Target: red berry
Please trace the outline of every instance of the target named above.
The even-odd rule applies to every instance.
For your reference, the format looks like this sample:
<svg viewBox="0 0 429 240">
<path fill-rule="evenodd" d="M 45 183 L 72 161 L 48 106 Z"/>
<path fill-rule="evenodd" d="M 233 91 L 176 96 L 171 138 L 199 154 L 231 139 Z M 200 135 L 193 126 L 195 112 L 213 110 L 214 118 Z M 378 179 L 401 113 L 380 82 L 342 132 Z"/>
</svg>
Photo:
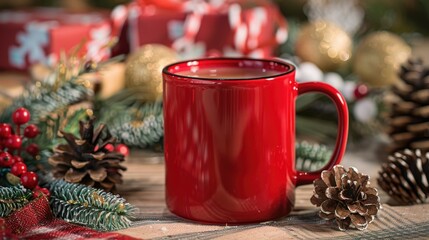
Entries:
<svg viewBox="0 0 429 240">
<path fill-rule="evenodd" d="M 14 175 L 16 176 L 20 176 L 24 173 L 27 172 L 27 165 L 25 163 L 21 162 L 16 162 L 16 163 L 12 165 L 11 170 L 10 172 Z"/>
<path fill-rule="evenodd" d="M 32 124 L 28 125 L 24 130 L 24 136 L 28 138 L 33 138 L 35 137 L 40 133 L 38 127 L 36 125 Z"/>
<path fill-rule="evenodd" d="M 23 159 L 19 156 L 12 156 L 12 158 L 14 163 L 20 162 L 24 162 Z"/>
<path fill-rule="evenodd" d="M 357 85 L 354 91 L 354 95 L 357 100 L 358 100 L 366 96 L 367 95 L 368 95 L 369 90 L 367 86 L 364 84 L 361 84 Z"/>
<path fill-rule="evenodd" d="M 120 153 L 124 155 L 124 156 L 128 156 L 129 154 L 129 148 L 124 144 L 119 144 L 115 147 L 115 151 Z"/>
<path fill-rule="evenodd" d="M 106 145 L 105 148 L 107 151 L 112 152 L 113 152 L 115 148 L 114 145 L 109 143 L 109 144 Z"/>
<path fill-rule="evenodd" d="M 29 144 L 26 148 L 27 154 L 28 152 L 31 156 L 35 156 L 39 154 L 39 148 L 37 144 L 33 143 Z"/>
<path fill-rule="evenodd" d="M 16 160 L 11 153 L 9 154 L 11 154 L 10 165 L 11 166 L 12 166 L 16 163 L 18 162 Z"/>
<path fill-rule="evenodd" d="M 27 123 L 30 119 L 30 112 L 25 108 L 21 107 L 21 108 L 16 109 L 12 115 L 12 119 L 15 124 L 20 125 Z"/>
<path fill-rule="evenodd" d="M 6 144 L 5 144 L 7 148 L 14 149 L 18 149 L 20 148 L 22 144 L 22 140 L 21 137 L 20 137 L 16 135 L 12 135 L 6 140 Z"/>
<path fill-rule="evenodd" d="M 31 172 L 26 172 L 22 174 L 20 178 L 21 180 L 22 185 L 26 188 L 30 189 L 34 189 L 38 184 L 38 177 L 36 173 L 29 171 Z"/>
<path fill-rule="evenodd" d="M 8 138 L 12 133 L 12 129 L 10 125 L 5 123 L 0 123 L 0 138 Z"/>
<path fill-rule="evenodd" d="M 0 166 L 3 167 L 10 167 L 13 163 L 12 159 L 12 155 L 7 152 L 1 152 L 0 155 Z"/>
</svg>

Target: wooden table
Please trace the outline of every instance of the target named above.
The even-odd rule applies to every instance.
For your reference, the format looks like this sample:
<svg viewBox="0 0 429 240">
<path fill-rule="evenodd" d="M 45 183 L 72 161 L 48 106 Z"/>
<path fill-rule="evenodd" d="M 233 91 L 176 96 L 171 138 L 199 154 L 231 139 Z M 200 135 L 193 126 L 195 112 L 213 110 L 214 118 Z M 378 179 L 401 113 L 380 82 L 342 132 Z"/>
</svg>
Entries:
<svg viewBox="0 0 429 240">
<path fill-rule="evenodd" d="M 270 222 L 266 225 L 250 225 L 236 226 L 204 225 L 184 220 L 173 215 L 166 208 L 164 194 L 164 167 L 162 153 L 143 152 L 133 152 L 126 164 L 128 169 L 125 175 L 125 183 L 119 187 L 121 195 L 138 208 L 135 221 L 135 226 L 118 232 L 146 239 L 210 239 L 214 238 L 231 239 L 286 239 L 301 239 L 338 236 L 339 239 L 350 237 L 381 236 L 388 238 L 394 238 L 394 236 L 410 236 L 410 233 L 404 230 L 398 231 L 389 231 L 389 229 L 396 229 L 400 226 L 420 226 L 413 230 L 412 234 L 429 234 L 429 222 L 425 222 L 423 217 L 423 224 L 428 224 L 422 227 L 412 220 L 418 213 L 429 211 L 429 205 L 421 205 L 409 208 L 405 207 L 391 207 L 385 204 L 378 220 L 365 231 L 350 230 L 345 233 L 337 231 L 335 226 L 325 222 L 317 216 L 318 209 L 309 202 L 314 187 L 310 185 L 299 187 L 296 192 L 296 203 L 295 208 L 291 215 L 283 220 Z M 368 142 L 367 146 L 357 146 L 356 149 L 365 149 L 366 151 L 349 150 L 343 162 L 345 167 L 356 166 L 361 172 L 369 174 L 372 178 L 371 185 L 376 186 L 375 178 L 380 167 L 376 154 L 378 146 Z M 381 200 L 385 203 L 389 198 L 384 192 L 380 191 Z M 395 222 L 399 219 L 405 223 Z M 411 235 L 417 237 L 421 235 Z"/>
</svg>

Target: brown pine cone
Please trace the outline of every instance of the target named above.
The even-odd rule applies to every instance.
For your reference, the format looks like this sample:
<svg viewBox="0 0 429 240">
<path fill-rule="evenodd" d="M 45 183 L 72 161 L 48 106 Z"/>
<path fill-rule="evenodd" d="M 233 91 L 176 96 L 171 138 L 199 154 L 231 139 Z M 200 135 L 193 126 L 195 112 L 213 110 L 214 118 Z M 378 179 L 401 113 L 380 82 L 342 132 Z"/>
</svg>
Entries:
<svg viewBox="0 0 429 240">
<path fill-rule="evenodd" d="M 421 203 L 426 203 L 429 193 L 429 152 L 424 152 L 418 149 L 416 150 L 405 149 L 394 153 L 388 157 L 388 162 L 383 164 L 377 180 L 380 187 L 399 203 L 405 205 L 409 205 Z"/>
<path fill-rule="evenodd" d="M 421 60 L 410 60 L 402 66 L 399 75 L 401 82 L 392 88 L 392 100 L 387 132 L 390 136 L 393 142 L 390 153 L 407 148 L 429 150 L 429 108 L 428 104 L 429 100 L 429 68 L 425 67 Z"/>
<path fill-rule="evenodd" d="M 108 134 L 106 136 L 102 136 L 105 125 L 101 125 L 94 130 L 93 118 L 87 122 L 80 122 L 80 139 L 69 133 L 61 132 L 67 143 L 59 145 L 55 148 L 53 156 L 49 158 L 49 162 L 53 167 L 53 173 L 56 178 L 63 178 L 66 182 L 80 183 L 109 191 L 114 191 L 117 183 L 122 183 L 122 175 L 120 171 L 127 169 L 120 163 L 124 161 L 124 155 L 116 152 L 111 152 L 105 147 L 109 144 L 114 144 L 115 139 Z"/>
<path fill-rule="evenodd" d="M 337 165 L 331 170 L 322 171 L 321 178 L 314 181 L 314 195 L 310 198 L 311 203 L 319 207 L 320 206 L 319 216 L 327 220 L 336 220 L 340 230 L 344 231 L 351 225 L 360 230 L 366 229 L 369 223 L 371 223 L 381 207 L 380 201 L 377 190 L 373 187 L 369 187 L 369 176 L 360 173 L 354 168 L 349 168 L 348 172 L 344 167 Z"/>
</svg>

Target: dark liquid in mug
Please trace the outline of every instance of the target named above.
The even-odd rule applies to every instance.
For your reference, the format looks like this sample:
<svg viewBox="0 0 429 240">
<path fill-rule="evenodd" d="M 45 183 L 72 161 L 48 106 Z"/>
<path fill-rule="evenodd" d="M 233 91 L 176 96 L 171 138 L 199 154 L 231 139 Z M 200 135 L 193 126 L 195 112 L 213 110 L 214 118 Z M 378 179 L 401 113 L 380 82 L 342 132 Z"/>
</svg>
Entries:
<svg viewBox="0 0 429 240">
<path fill-rule="evenodd" d="M 203 68 L 192 71 L 192 70 L 181 71 L 175 72 L 175 74 L 188 77 L 193 77 L 213 79 L 220 79 L 224 80 L 233 79 L 239 79 L 262 78 L 277 75 L 282 73 L 281 71 L 271 70 L 272 69 L 251 68 L 227 67 L 221 67 L 217 68 Z"/>
</svg>

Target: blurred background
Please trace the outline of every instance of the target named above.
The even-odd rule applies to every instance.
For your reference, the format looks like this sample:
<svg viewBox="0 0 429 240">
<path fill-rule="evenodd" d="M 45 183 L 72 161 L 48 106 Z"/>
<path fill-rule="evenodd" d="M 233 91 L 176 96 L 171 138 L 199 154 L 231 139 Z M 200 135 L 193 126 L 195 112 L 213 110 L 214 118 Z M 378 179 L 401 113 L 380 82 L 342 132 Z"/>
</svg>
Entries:
<svg viewBox="0 0 429 240">
<path fill-rule="evenodd" d="M 262 58 L 277 57 L 297 65 L 297 81 L 324 81 L 339 89 L 346 98 L 350 111 L 350 146 L 383 138 L 389 150 L 427 138 L 426 130 L 410 133 L 398 117 L 410 116 L 412 122 L 425 123 L 426 116 L 417 116 L 413 113 L 398 113 L 391 109 L 413 101 L 420 107 L 423 103 L 399 97 L 397 86 L 410 84 L 405 73 L 418 70 L 420 80 L 427 76 L 425 65 L 429 59 L 428 23 L 429 19 L 429 2 L 422 0 L 399 1 L 377 0 L 301 0 L 297 1 L 241 0 L 168 0 L 164 1 L 146 0 L 64 0 L 58 1 L 0 0 L 0 31 L 2 44 L 0 48 L 0 120 L 8 121 L 13 108 L 24 106 L 34 112 L 32 120 L 48 132 L 67 125 L 71 132 L 77 132 L 76 119 L 90 115 L 97 116 L 97 122 L 107 122 L 110 133 L 131 148 L 148 148 L 161 152 L 163 131 L 160 69 L 167 64 L 182 59 L 217 56 L 245 56 Z M 319 95 L 306 95 L 297 100 L 297 137 L 331 146 L 336 136 L 336 112 L 330 101 Z M 426 85 L 415 83 L 406 88 L 406 96 L 419 95 Z M 42 141 L 41 148 L 49 151 L 54 133 Z"/>
</svg>

